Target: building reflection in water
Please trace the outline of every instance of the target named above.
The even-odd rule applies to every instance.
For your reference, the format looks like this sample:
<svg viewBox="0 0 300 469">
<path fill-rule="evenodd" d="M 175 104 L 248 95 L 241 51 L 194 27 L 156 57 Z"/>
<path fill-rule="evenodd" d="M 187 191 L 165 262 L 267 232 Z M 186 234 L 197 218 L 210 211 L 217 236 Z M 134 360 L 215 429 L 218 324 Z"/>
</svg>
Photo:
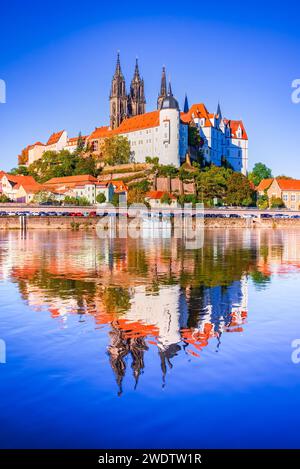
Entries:
<svg viewBox="0 0 300 469">
<path fill-rule="evenodd" d="M 165 384 L 167 372 L 175 363 L 178 353 L 185 353 L 196 359 L 212 340 L 214 350 L 218 350 L 222 342 L 222 334 L 230 332 L 243 332 L 248 314 L 248 282 L 252 281 L 258 288 L 265 288 L 273 275 L 283 275 L 291 269 L 300 269 L 300 235 L 295 231 L 260 230 L 225 230 L 207 231 L 203 249 L 186 251 L 179 239 L 148 239 L 100 240 L 92 234 L 59 232 L 29 232 L 25 240 L 16 232 L 0 233 L 0 279 L 10 278 L 16 282 L 22 296 L 34 310 L 47 309 L 53 318 L 61 321 L 63 327 L 68 327 L 68 319 L 76 313 L 82 322 L 87 315 L 93 317 L 97 325 L 108 327 L 108 339 L 107 354 L 121 395 L 124 377 L 130 368 L 136 388 L 141 375 L 145 370 L 145 355 L 151 346 L 157 348 L 162 374 L 162 383 Z"/>
</svg>

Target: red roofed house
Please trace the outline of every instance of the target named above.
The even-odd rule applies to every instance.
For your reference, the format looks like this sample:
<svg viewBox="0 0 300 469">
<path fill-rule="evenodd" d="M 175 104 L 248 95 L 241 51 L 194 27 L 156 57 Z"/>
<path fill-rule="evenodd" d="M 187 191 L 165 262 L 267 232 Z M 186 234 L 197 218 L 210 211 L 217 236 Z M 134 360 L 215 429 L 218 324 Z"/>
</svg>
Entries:
<svg viewBox="0 0 300 469">
<path fill-rule="evenodd" d="M 275 178 L 269 187 L 267 193 L 269 200 L 273 198 L 281 198 L 288 209 L 293 210 L 300 210 L 300 180 L 290 179 L 279 179 Z"/>
<path fill-rule="evenodd" d="M 33 202 L 34 197 L 37 193 L 42 191 L 43 190 L 43 186 L 35 181 L 35 184 L 27 183 L 20 183 L 16 185 L 15 190 L 16 192 L 14 197 L 14 201 L 20 203 L 29 203 Z"/>
<path fill-rule="evenodd" d="M 265 195 L 265 192 L 268 190 L 272 183 L 274 179 L 275 178 L 266 178 L 265 180 L 264 178 L 256 188 L 257 193 L 261 196 Z"/>
<path fill-rule="evenodd" d="M 35 186 L 38 184 L 32 176 L 28 176 L 18 175 L 17 176 L 4 173 L 1 178 L 0 181 L 2 192 L 10 199 L 15 201 L 16 195 L 21 185 L 31 186 Z"/>
<path fill-rule="evenodd" d="M 145 200 L 149 203 L 149 204 L 151 208 L 162 208 L 171 207 L 173 208 L 178 206 L 177 198 L 172 194 L 167 192 L 159 191 L 151 191 L 146 194 Z M 161 201 L 161 200 L 163 196 L 168 196 L 170 200 L 170 204 Z"/>
<path fill-rule="evenodd" d="M 98 179 L 90 175 L 78 175 L 76 176 L 61 177 L 53 178 L 45 183 L 44 187 L 49 190 L 53 190 L 62 192 L 63 191 L 66 195 L 76 197 L 84 197 L 92 204 L 96 204 L 96 198 L 99 193 L 104 193 L 107 202 L 111 202 L 114 192 L 114 187 L 109 180 L 104 182 L 98 181 Z"/>
</svg>

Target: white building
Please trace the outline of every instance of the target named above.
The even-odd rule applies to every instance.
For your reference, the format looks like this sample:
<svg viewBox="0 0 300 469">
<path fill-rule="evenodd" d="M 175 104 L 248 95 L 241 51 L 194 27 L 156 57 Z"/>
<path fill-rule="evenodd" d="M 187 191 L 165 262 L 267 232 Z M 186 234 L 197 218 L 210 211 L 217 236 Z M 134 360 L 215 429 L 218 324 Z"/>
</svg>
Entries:
<svg viewBox="0 0 300 469">
<path fill-rule="evenodd" d="M 219 106 L 216 114 L 209 113 L 204 104 L 193 104 L 187 113 L 181 113 L 181 120 L 186 123 L 195 125 L 199 130 L 199 134 L 202 140 L 203 144 L 202 148 L 204 157 L 208 162 L 219 166 L 226 161 L 235 171 L 242 172 L 245 176 L 248 171 L 248 137 L 242 121 L 229 120 L 222 117 L 220 106 Z"/>
<path fill-rule="evenodd" d="M 101 144 L 105 138 L 116 135 L 121 135 L 128 138 L 130 144 L 132 157 L 135 162 L 140 163 L 145 162 L 146 157 L 158 157 L 160 164 L 167 165 L 173 165 L 178 168 L 184 160 L 188 149 L 188 125 L 181 120 L 178 102 L 171 93 L 163 100 L 161 109 L 159 110 L 139 115 L 123 120 L 119 127 L 113 130 L 107 127 L 96 128 L 94 132 L 87 138 L 94 152 L 101 152 Z"/>
</svg>

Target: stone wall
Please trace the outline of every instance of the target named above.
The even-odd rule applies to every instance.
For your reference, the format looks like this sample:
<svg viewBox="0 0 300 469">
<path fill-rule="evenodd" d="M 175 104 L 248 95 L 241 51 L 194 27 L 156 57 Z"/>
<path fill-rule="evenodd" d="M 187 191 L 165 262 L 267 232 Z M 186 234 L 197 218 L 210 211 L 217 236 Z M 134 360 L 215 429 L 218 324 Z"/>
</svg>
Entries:
<svg viewBox="0 0 300 469">
<path fill-rule="evenodd" d="M 300 219 L 286 219 L 278 220 L 266 219 L 259 221 L 245 219 L 221 218 L 205 218 L 204 223 L 205 227 L 217 229 L 232 228 L 276 229 L 280 229 L 284 228 L 288 229 L 293 228 L 300 228 Z M 27 229 L 47 229 L 56 230 L 60 229 L 69 230 L 85 230 L 94 229 L 99 219 L 98 218 L 76 217 L 27 217 Z M 20 230 L 20 222 L 18 217 L 0 217 L 0 230 Z"/>
</svg>

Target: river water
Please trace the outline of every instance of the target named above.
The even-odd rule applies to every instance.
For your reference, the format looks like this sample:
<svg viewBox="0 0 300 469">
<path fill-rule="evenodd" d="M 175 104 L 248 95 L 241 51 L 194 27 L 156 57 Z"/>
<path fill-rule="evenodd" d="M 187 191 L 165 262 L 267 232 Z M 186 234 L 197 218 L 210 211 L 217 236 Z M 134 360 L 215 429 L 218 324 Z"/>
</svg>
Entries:
<svg viewBox="0 0 300 469">
<path fill-rule="evenodd" d="M 0 358 L 0 394 L 1 448 L 224 448 L 299 447 L 300 366 L 295 341 L 300 338 L 300 230 L 245 230 L 206 230 L 203 247 L 188 250 L 182 240 L 168 236 L 154 239 L 150 236 L 137 239 L 99 239 L 94 233 L 58 231 L 30 231 L 25 235 L 16 231 L 0 232 Z"/>
</svg>

